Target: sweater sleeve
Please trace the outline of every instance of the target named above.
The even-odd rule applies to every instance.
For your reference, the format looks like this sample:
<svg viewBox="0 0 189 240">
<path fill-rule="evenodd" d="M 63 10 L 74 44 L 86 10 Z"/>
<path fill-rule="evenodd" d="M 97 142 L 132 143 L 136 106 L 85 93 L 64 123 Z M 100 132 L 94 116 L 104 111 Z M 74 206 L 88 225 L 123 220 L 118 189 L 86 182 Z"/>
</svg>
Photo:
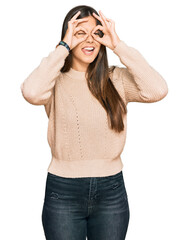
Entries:
<svg viewBox="0 0 189 240">
<path fill-rule="evenodd" d="M 30 74 L 24 81 L 20 86 L 22 94 L 25 99 L 25 100 L 34 105 L 44 105 L 48 103 L 52 96 L 53 90 L 54 87 L 57 79 L 60 73 L 60 70 L 63 66 L 66 58 L 69 54 L 68 50 L 63 46 L 59 45 L 54 50 L 50 52 L 48 56 L 43 58 L 42 59 L 40 63 Z"/>
<path fill-rule="evenodd" d="M 162 99 L 167 95 L 168 91 L 168 87 L 166 82 L 162 76 L 151 66 L 148 63 L 139 51 L 136 49 L 127 45 L 124 41 L 121 40 L 114 49 L 113 51 L 119 58 L 122 64 L 123 64 L 127 67 L 117 67 L 118 71 L 117 78 L 121 80 L 123 85 L 125 96 L 127 102 L 140 102 L 147 103 L 160 101 Z"/>
</svg>

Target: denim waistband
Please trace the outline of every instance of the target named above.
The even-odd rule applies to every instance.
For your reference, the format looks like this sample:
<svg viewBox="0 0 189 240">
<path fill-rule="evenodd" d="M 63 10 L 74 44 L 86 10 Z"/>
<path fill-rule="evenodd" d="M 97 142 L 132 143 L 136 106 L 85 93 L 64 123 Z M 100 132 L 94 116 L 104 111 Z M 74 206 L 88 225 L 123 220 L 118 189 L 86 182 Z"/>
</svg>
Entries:
<svg viewBox="0 0 189 240">
<path fill-rule="evenodd" d="M 123 174 L 122 169 L 121 171 L 113 175 L 98 177 L 81 177 L 71 178 L 59 176 L 49 172 L 48 171 L 47 176 L 50 177 L 55 178 L 61 181 L 62 180 L 88 180 L 92 179 L 101 180 L 113 180 L 118 179 L 123 177 Z"/>
</svg>

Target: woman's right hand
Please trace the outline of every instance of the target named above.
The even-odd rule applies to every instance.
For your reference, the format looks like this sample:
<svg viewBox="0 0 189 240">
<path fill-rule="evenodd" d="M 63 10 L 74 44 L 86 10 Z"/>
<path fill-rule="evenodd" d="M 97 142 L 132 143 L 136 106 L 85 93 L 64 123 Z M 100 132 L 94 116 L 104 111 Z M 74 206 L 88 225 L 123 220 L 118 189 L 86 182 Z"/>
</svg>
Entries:
<svg viewBox="0 0 189 240">
<path fill-rule="evenodd" d="M 83 41 L 88 37 L 88 32 L 87 34 L 86 29 L 81 26 L 77 27 L 78 23 L 88 21 L 88 19 L 76 19 L 79 15 L 82 12 L 78 11 L 71 19 L 72 20 L 68 21 L 68 28 L 64 37 L 63 40 L 64 41 L 69 45 L 71 51 L 75 46 L 76 46 Z M 81 30 L 82 30 L 86 33 L 84 37 L 78 38 L 74 35 Z"/>
</svg>

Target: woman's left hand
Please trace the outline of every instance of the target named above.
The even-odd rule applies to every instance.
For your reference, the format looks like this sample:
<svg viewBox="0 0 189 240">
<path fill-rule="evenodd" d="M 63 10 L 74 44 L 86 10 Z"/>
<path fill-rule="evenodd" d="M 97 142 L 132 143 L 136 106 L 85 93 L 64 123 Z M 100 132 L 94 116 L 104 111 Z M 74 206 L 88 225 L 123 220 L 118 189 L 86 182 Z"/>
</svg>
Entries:
<svg viewBox="0 0 189 240">
<path fill-rule="evenodd" d="M 102 13 L 102 11 L 99 11 L 100 15 L 101 16 L 99 16 L 93 12 L 93 16 L 99 20 L 102 24 L 102 27 L 101 25 L 97 25 L 94 29 L 92 33 L 92 37 L 93 36 L 95 40 L 104 45 L 108 47 L 112 50 L 114 49 L 120 40 L 117 34 L 116 35 L 115 26 L 115 22 L 111 19 L 105 17 Z M 95 33 L 98 29 L 102 31 L 104 35 L 103 36 L 102 38 L 96 35 L 95 34 Z"/>
</svg>

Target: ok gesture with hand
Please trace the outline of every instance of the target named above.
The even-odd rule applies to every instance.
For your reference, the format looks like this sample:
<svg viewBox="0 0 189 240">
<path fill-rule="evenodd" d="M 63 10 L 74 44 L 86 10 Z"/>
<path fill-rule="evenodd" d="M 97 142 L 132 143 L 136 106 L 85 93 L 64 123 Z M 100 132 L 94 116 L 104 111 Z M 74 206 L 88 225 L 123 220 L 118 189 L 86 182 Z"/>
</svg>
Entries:
<svg viewBox="0 0 189 240">
<path fill-rule="evenodd" d="M 80 43 L 84 41 L 88 36 L 88 34 L 85 29 L 81 26 L 77 27 L 77 26 L 79 23 L 88 21 L 88 19 L 76 19 L 80 14 L 82 12 L 78 11 L 71 19 L 72 20 L 68 21 L 68 28 L 64 37 L 63 40 L 64 41 L 69 45 L 71 51 L 74 47 L 75 47 Z M 75 35 L 75 33 L 79 31 L 82 30 L 87 34 L 85 36 L 81 38 L 77 38 Z M 55 47 L 58 47 L 58 43 L 57 46 Z"/>
<path fill-rule="evenodd" d="M 93 12 L 93 16 L 99 20 L 102 24 L 102 27 L 101 25 L 97 25 L 94 29 L 92 33 L 92 37 L 93 36 L 95 40 L 104 45 L 108 47 L 112 50 L 114 49 L 120 40 L 115 30 L 115 23 L 114 21 L 110 19 L 105 17 L 102 13 L 103 12 L 99 11 L 100 15 L 101 16 L 99 16 Z M 103 33 L 104 34 L 103 37 L 100 37 L 94 34 L 97 30 L 101 30 Z"/>
</svg>

